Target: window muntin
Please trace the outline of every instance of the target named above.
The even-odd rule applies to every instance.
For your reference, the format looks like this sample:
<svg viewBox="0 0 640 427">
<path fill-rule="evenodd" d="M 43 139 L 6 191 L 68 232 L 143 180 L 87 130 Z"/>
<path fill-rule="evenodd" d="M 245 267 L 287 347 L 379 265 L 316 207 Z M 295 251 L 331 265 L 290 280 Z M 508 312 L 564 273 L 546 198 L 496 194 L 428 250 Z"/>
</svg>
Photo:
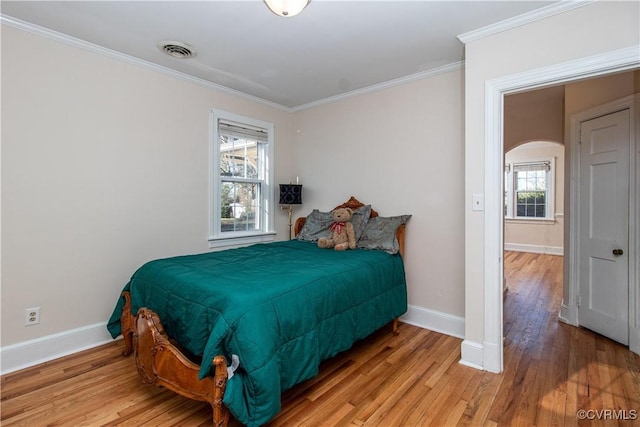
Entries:
<svg viewBox="0 0 640 427">
<path fill-rule="evenodd" d="M 544 161 L 542 162 L 520 163 L 513 163 L 505 165 L 505 217 L 520 219 L 553 219 L 552 181 L 553 161 Z"/>
<path fill-rule="evenodd" d="M 542 169 L 534 170 L 524 170 L 520 171 L 515 169 L 515 189 L 516 217 L 526 217 L 543 218 L 547 216 L 546 211 L 547 207 L 546 200 L 547 187 L 546 182 L 547 171 Z"/>
<path fill-rule="evenodd" d="M 211 228 L 210 240 L 243 238 L 273 233 L 273 198 L 272 194 L 273 170 L 269 167 L 273 154 L 273 125 L 252 119 L 214 110 L 212 114 L 213 135 L 212 140 L 212 166 L 211 171 L 212 187 Z"/>
</svg>

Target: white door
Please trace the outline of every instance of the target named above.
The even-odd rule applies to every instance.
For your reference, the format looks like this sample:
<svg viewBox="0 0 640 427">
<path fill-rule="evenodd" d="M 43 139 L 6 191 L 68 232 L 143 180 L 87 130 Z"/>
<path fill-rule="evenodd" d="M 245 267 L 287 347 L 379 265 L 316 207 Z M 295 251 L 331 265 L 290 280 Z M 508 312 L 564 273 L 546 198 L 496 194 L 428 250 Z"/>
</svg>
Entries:
<svg viewBox="0 0 640 427">
<path fill-rule="evenodd" d="M 623 344 L 628 345 L 629 327 L 628 235 L 629 183 L 630 114 L 629 109 L 581 122 L 580 159 L 580 187 L 579 276 L 580 283 L 578 316 L 579 324 Z"/>
</svg>

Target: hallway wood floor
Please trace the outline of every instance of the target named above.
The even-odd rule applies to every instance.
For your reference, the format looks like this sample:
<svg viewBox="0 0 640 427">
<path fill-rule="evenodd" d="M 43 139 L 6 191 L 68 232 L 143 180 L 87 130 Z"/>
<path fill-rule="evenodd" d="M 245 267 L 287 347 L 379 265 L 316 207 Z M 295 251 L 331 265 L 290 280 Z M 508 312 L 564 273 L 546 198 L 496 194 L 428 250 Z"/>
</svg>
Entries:
<svg viewBox="0 0 640 427">
<path fill-rule="evenodd" d="M 624 347 L 592 332 L 560 323 L 558 317 L 562 288 L 562 257 L 510 252 L 505 257 L 505 273 L 509 289 L 505 296 L 505 372 L 499 375 L 480 371 L 459 364 L 461 340 L 401 323 L 399 336 L 392 336 L 390 325 L 324 364 L 319 376 L 283 393 L 283 410 L 269 425 L 274 426 L 488 426 L 500 425 L 545 426 L 640 426 L 640 358 Z M 1 377 L 1 426 L 205 426 L 211 423 L 211 410 L 207 404 L 185 399 L 169 391 L 140 383 L 133 359 L 121 357 L 122 341 L 113 343 Z M 592 419 L 579 420 L 581 413 Z"/>
</svg>

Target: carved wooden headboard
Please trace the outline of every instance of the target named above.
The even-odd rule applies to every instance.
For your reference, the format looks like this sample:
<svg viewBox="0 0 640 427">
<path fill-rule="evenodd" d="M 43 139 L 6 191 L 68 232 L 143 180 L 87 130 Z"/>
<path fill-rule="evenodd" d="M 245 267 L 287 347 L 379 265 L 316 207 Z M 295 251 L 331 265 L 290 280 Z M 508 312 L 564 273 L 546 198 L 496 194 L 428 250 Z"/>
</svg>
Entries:
<svg viewBox="0 0 640 427">
<path fill-rule="evenodd" d="M 343 208 L 347 207 L 354 210 L 363 206 L 365 206 L 365 204 L 356 199 L 354 196 L 351 196 L 349 200 L 343 204 L 339 205 L 334 208 Z M 396 237 L 398 240 L 400 254 L 404 256 L 404 248 L 405 226 L 403 223 L 398 229 L 396 233 Z M 306 217 L 300 217 L 296 219 L 294 227 L 294 236 L 297 236 L 306 222 Z M 371 208 L 370 218 L 378 217 L 378 212 Z"/>
</svg>

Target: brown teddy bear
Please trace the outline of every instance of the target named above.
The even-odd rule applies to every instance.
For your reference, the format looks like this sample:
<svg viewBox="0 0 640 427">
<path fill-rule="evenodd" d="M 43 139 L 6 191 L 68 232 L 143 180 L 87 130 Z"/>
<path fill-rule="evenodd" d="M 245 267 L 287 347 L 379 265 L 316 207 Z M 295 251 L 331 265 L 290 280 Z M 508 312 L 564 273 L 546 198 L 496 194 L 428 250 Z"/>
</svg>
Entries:
<svg viewBox="0 0 640 427">
<path fill-rule="evenodd" d="M 355 234 L 353 224 L 350 222 L 354 211 L 350 208 L 337 208 L 332 211 L 332 217 L 334 221 L 330 228 L 331 233 L 329 238 L 322 238 L 318 239 L 318 247 L 323 248 L 333 248 L 337 250 L 355 249 L 356 245 Z"/>
</svg>

